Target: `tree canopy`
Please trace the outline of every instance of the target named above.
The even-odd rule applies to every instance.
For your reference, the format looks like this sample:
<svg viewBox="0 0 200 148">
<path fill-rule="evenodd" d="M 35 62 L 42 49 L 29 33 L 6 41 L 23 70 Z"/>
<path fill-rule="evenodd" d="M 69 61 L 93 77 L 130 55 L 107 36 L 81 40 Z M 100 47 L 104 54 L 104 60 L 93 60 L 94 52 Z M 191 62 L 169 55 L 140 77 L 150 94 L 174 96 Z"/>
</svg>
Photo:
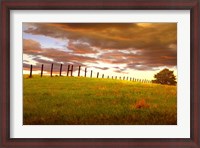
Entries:
<svg viewBox="0 0 200 148">
<path fill-rule="evenodd" d="M 177 81 L 176 83 L 176 78 L 174 74 L 173 75 L 173 71 L 170 71 L 170 70 L 166 68 L 162 70 L 161 71 L 154 75 L 155 80 L 151 81 L 154 83 L 164 84 L 171 85 L 176 85 Z"/>
</svg>

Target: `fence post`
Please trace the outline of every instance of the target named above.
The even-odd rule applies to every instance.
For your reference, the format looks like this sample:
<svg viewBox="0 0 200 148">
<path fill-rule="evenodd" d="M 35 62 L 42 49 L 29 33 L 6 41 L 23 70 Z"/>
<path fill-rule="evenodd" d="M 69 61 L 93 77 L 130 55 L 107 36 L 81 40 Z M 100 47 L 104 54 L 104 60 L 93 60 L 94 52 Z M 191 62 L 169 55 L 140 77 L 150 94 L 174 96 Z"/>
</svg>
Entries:
<svg viewBox="0 0 200 148">
<path fill-rule="evenodd" d="M 97 72 L 97 79 L 99 76 L 99 72 Z"/>
<path fill-rule="evenodd" d="M 92 79 L 92 71 L 93 73 L 92 69 L 91 72 L 90 76 Z"/>
<path fill-rule="evenodd" d="M 124 75 L 123 80 L 125 80 L 125 76 Z"/>
<path fill-rule="evenodd" d="M 81 66 L 79 66 L 78 73 L 78 77 L 80 77 L 80 74 Z"/>
<path fill-rule="evenodd" d="M 68 65 L 67 71 L 67 75 L 68 77 L 70 66 L 71 65 Z"/>
<path fill-rule="evenodd" d="M 30 76 L 28 77 L 32 78 L 32 64 L 30 67 Z"/>
<path fill-rule="evenodd" d="M 128 76 L 127 79 L 128 81 Z"/>
<path fill-rule="evenodd" d="M 41 70 L 41 78 L 43 75 L 43 65 L 42 63 Z"/>
<path fill-rule="evenodd" d="M 53 64 L 52 62 L 51 69 L 51 76 L 52 78 L 53 68 Z"/>
<path fill-rule="evenodd" d="M 117 76 L 115 76 L 115 79 L 117 79 Z"/>
<path fill-rule="evenodd" d="M 73 76 L 73 65 L 71 65 L 71 76 Z"/>
<path fill-rule="evenodd" d="M 112 78 L 113 80 L 113 75 Z"/>
<path fill-rule="evenodd" d="M 87 69 L 86 67 L 85 70 L 85 76 L 86 78 Z"/>
<path fill-rule="evenodd" d="M 68 65 L 67 76 L 69 76 L 69 72 L 71 72 L 71 76 L 73 76 L 73 65 Z M 71 68 L 71 69 L 70 70 L 70 68 Z"/>
<path fill-rule="evenodd" d="M 62 63 L 60 66 L 60 77 L 62 74 Z"/>
<path fill-rule="evenodd" d="M 130 82 L 132 80 L 131 76 L 130 78 Z"/>
<path fill-rule="evenodd" d="M 104 74 L 102 74 L 102 78 L 104 78 Z"/>
<path fill-rule="evenodd" d="M 106 77 L 109 79 L 109 76 Z"/>
</svg>

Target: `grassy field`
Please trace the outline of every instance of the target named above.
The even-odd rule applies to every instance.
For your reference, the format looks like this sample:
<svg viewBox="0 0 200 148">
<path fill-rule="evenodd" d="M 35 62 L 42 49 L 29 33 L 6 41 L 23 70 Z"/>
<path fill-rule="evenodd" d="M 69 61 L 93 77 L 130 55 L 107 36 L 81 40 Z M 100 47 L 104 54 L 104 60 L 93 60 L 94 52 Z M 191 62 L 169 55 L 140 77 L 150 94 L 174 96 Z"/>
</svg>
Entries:
<svg viewBox="0 0 200 148">
<path fill-rule="evenodd" d="M 37 76 L 33 76 L 33 78 L 28 78 L 28 76 L 24 76 L 23 83 L 23 124 L 28 125 L 172 125 L 177 124 L 177 95 L 176 86 L 171 86 L 155 84 L 147 84 L 122 80 L 102 79 L 78 77 L 51 77 L 47 76 L 41 77 Z"/>
</svg>

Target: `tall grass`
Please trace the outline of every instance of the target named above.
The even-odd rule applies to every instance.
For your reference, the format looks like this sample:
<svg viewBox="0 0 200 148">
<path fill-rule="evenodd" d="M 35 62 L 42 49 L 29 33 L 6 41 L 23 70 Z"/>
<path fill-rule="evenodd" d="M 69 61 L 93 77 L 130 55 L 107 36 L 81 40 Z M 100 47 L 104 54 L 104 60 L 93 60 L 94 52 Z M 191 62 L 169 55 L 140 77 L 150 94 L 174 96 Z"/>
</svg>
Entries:
<svg viewBox="0 0 200 148">
<path fill-rule="evenodd" d="M 155 84 L 146 84 L 137 82 L 133 82 L 121 80 L 102 79 L 79 77 L 46 77 L 48 76 L 40 77 L 34 75 L 32 79 L 24 75 L 23 84 L 23 123 L 26 125 L 172 125 L 177 124 L 177 95 L 176 86 L 171 86 Z"/>
</svg>

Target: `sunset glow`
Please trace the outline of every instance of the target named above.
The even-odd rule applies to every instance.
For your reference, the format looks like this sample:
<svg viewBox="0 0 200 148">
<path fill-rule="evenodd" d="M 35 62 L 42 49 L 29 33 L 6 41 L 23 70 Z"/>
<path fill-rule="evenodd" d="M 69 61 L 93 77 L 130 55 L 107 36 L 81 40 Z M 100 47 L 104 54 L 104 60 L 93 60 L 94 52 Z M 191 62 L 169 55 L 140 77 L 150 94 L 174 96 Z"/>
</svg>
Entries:
<svg viewBox="0 0 200 148">
<path fill-rule="evenodd" d="M 39 74 L 40 72 L 41 65 L 44 64 L 44 74 L 49 74 L 51 63 L 54 63 L 54 75 L 59 73 L 60 64 L 63 64 L 63 75 L 66 74 L 66 69 L 68 64 L 74 64 L 74 76 L 77 76 L 78 65 L 82 67 L 81 71 L 81 75 L 84 76 L 84 68 L 87 68 L 87 75 L 90 76 L 90 71 L 93 70 L 94 74 L 100 73 L 100 75 L 121 77 L 125 76 L 143 79 L 152 80 L 155 74 L 164 68 L 168 68 L 173 71 L 177 78 L 177 23 L 23 23 L 23 73 L 28 74 L 30 69 L 30 65 L 33 64 L 33 74 Z"/>
</svg>

